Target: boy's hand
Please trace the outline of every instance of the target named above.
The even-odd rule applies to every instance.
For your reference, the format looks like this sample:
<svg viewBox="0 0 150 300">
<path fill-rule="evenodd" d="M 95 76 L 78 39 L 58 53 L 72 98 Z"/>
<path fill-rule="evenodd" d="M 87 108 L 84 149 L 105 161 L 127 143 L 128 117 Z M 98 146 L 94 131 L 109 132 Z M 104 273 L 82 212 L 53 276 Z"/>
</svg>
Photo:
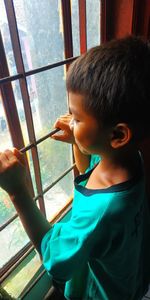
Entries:
<svg viewBox="0 0 150 300">
<path fill-rule="evenodd" d="M 75 141 L 74 137 L 73 132 L 70 128 L 70 124 L 72 117 L 70 114 L 65 114 L 67 115 L 60 116 L 57 120 L 54 125 L 54 128 L 59 128 L 63 131 L 60 131 L 60 132 L 53 135 L 50 137 L 56 140 L 72 144 L 76 143 L 75 142 Z"/>
<path fill-rule="evenodd" d="M 4 152 L 0 152 L 0 187 L 4 189 L 9 195 L 15 195 L 25 184 L 26 180 L 25 161 L 23 155 L 17 149 L 13 149 L 13 151 L 9 150 L 5 150 Z"/>
</svg>

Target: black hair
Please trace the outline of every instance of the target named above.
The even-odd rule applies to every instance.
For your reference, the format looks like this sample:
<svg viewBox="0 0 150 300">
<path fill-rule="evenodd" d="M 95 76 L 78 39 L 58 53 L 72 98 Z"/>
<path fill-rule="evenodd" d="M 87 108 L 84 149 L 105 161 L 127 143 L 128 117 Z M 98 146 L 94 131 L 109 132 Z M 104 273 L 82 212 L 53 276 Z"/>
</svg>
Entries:
<svg viewBox="0 0 150 300">
<path fill-rule="evenodd" d="M 150 123 L 149 119 L 150 109 L 150 48 L 149 43 L 138 37 L 133 36 L 129 36 L 124 38 L 107 42 L 107 43 L 93 48 L 73 62 L 70 67 L 67 76 L 67 90 L 84 96 L 84 109 L 93 115 L 106 126 L 110 126 L 115 125 L 120 122 L 125 122 L 131 127 L 136 137 L 140 139 L 148 135 L 150 131 Z"/>
</svg>

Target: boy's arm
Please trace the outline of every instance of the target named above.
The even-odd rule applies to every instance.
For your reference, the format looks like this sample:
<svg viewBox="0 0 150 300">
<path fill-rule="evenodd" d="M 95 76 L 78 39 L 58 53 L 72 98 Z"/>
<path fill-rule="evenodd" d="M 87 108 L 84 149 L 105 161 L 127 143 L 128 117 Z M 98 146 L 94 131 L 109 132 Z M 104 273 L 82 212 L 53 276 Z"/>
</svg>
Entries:
<svg viewBox="0 0 150 300">
<path fill-rule="evenodd" d="M 90 164 L 90 157 L 91 157 L 90 155 L 86 155 L 81 152 L 76 144 L 73 144 L 73 149 L 74 157 L 77 168 L 81 174 L 83 174 L 89 166 Z"/>
<path fill-rule="evenodd" d="M 71 130 L 70 125 L 71 120 L 72 118 L 71 114 L 68 114 L 64 115 L 59 117 L 61 118 L 58 118 L 54 125 L 55 128 L 60 128 L 61 130 L 61 132 L 55 134 L 50 137 L 56 140 L 68 143 L 73 145 L 73 149 L 75 162 L 78 170 L 79 170 L 80 173 L 84 173 L 87 168 L 89 167 L 90 159 L 90 155 L 86 155 L 81 152 L 75 142 L 74 136 L 73 134 L 73 130 Z"/>
<path fill-rule="evenodd" d="M 25 169 L 25 165 L 24 161 L 23 156 L 20 152 L 15 149 L 14 151 L 7 150 L 0 154 L 0 185 L 9 195 L 15 207 L 25 229 L 29 237 L 33 243 L 36 249 L 41 253 L 41 242 L 43 237 L 46 233 L 51 227 L 49 223 L 40 211 L 31 197 L 28 190 Z"/>
<path fill-rule="evenodd" d="M 27 233 L 30 239 L 39 253 L 41 254 L 41 243 L 42 239 L 51 227 L 50 223 L 49 223 L 41 212 L 38 208 L 36 204 L 31 197 L 28 190 L 25 186 L 21 186 L 18 190 L 14 195 L 10 195 L 10 197 L 14 205 L 19 217 L 20 218 L 25 230 Z"/>
</svg>

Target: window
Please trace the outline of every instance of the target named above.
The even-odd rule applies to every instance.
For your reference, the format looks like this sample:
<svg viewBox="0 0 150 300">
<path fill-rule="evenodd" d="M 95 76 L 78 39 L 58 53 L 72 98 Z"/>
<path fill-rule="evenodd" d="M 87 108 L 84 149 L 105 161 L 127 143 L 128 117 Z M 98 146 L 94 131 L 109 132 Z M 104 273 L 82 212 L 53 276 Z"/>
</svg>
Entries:
<svg viewBox="0 0 150 300">
<path fill-rule="evenodd" d="M 4 0 L 0 0 L 0 7 L 1 14 L 0 25 L 0 116 L 0 151 L 14 146 L 26 152 L 26 157 L 28 164 L 28 175 L 30 179 L 30 189 L 36 203 L 49 220 L 53 219 L 64 206 L 70 204 L 70 197 L 73 191 L 72 154 L 72 148 L 68 145 L 54 141 L 48 138 L 52 131 L 52 127 L 54 122 L 58 116 L 67 112 L 67 96 L 65 85 L 66 68 L 77 56 L 86 51 L 86 49 L 100 43 L 100 5 L 99 1 L 95 1 L 93 7 L 93 2 L 88 0 L 84 1 L 46 0 L 42 1 L 38 0 Z M 30 248 L 31 244 L 6 193 L 0 189 L 0 224 L 1 228 L 0 235 L 0 245 L 1 251 L 0 262 L 1 274 L 5 277 L 6 271 L 16 262 L 18 258 Z M 93 34 L 96 30 L 96 38 L 92 38 Z M 82 21 L 83 11 L 85 18 L 83 23 Z M 61 174 L 66 173 L 65 178 Z"/>
<path fill-rule="evenodd" d="M 100 1 L 98 0 L 93 1 L 91 0 L 87 0 L 86 2 L 86 6 L 87 24 L 87 47 L 88 49 L 95 46 L 100 44 Z"/>
</svg>

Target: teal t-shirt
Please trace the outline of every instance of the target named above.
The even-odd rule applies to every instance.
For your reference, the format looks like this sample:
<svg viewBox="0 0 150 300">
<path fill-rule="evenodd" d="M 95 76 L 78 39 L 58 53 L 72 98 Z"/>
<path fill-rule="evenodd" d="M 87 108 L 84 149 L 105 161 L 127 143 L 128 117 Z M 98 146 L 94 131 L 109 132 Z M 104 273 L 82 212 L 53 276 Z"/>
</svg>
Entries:
<svg viewBox="0 0 150 300">
<path fill-rule="evenodd" d="M 144 292 L 147 286 L 149 274 L 145 272 L 145 268 L 143 260 L 147 237 L 144 233 L 147 226 L 146 220 L 149 216 L 146 205 L 145 187 L 141 168 L 136 178 L 120 184 L 115 185 L 106 189 L 102 189 L 92 190 L 85 187 L 87 181 L 90 175 L 93 170 L 89 170 L 84 174 L 77 177 L 75 181 L 75 191 L 71 219 L 66 223 L 58 223 L 54 225 L 44 237 L 42 241 L 41 248 L 43 263 L 48 272 L 53 276 L 56 281 L 66 282 L 65 289 L 65 296 L 67 299 L 100 300 L 141 300 Z M 91 159 L 91 167 L 93 164 Z"/>
</svg>

